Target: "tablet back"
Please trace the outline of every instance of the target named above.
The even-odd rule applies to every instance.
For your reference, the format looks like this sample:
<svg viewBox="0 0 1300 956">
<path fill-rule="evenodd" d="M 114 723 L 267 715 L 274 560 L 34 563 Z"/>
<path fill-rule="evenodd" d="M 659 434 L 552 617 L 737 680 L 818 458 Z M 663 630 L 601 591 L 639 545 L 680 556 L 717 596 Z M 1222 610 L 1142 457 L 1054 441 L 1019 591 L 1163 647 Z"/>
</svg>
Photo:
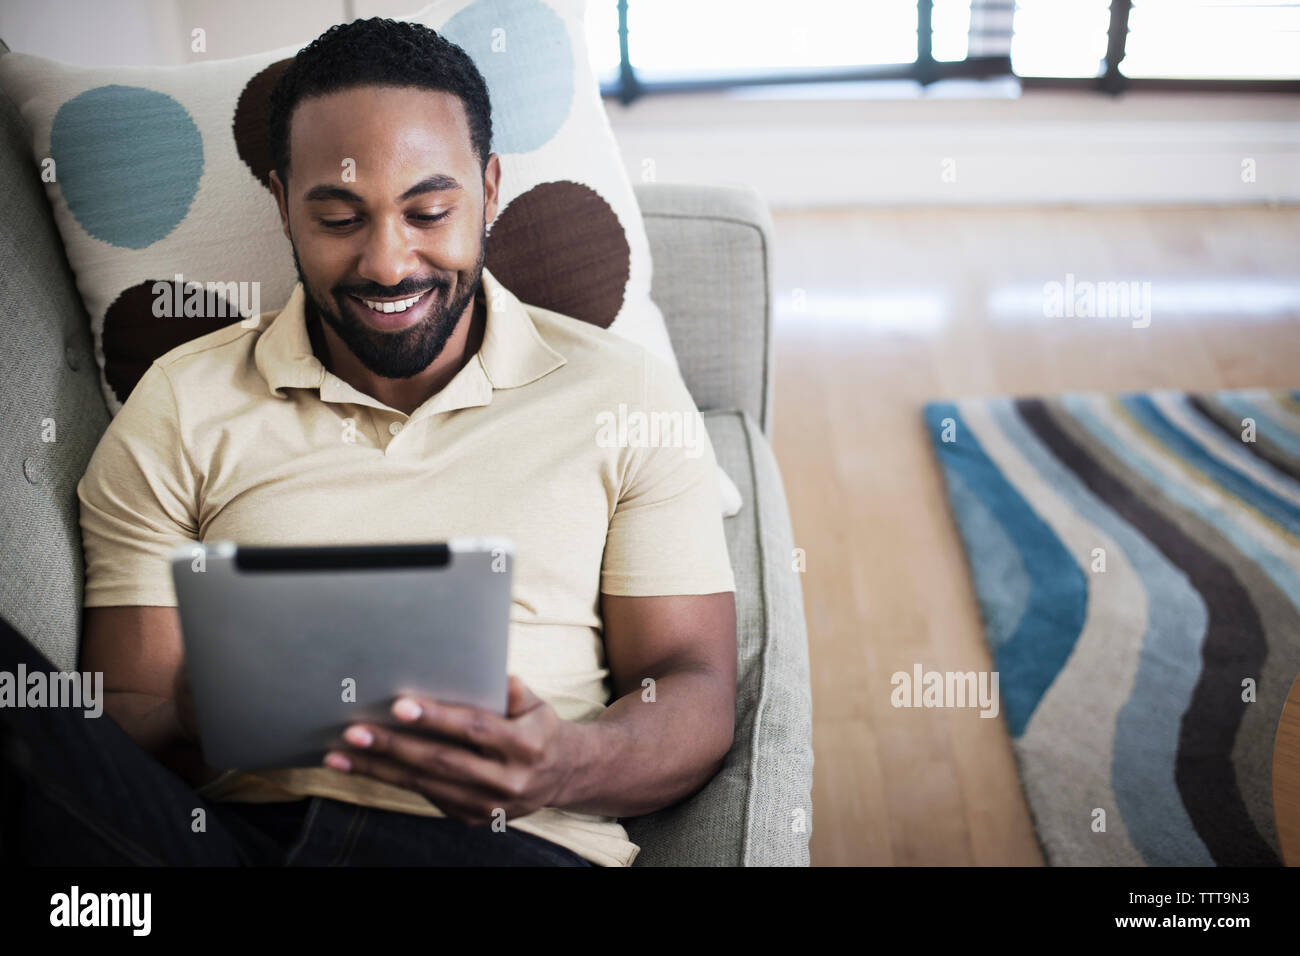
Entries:
<svg viewBox="0 0 1300 956">
<path fill-rule="evenodd" d="M 359 719 L 395 726 L 389 707 L 397 696 L 409 693 L 506 714 L 506 660 L 513 560 L 510 543 L 502 539 L 458 539 L 436 544 L 305 547 L 242 547 L 226 542 L 180 546 L 171 558 L 187 668 L 192 687 L 205 762 L 216 769 L 320 766 L 327 749 L 340 745 L 340 732 Z"/>
</svg>

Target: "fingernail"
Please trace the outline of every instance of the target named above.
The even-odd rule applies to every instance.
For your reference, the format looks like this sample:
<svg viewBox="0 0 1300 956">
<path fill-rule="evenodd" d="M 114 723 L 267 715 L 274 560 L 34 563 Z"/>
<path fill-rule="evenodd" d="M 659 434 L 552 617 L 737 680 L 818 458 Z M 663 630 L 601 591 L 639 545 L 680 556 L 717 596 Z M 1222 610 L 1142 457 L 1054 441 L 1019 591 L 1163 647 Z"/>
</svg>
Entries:
<svg viewBox="0 0 1300 956">
<path fill-rule="evenodd" d="M 351 743 L 360 747 L 369 747 L 373 741 L 373 735 L 363 727 L 355 726 L 350 728 L 345 732 L 344 737 Z"/>
<path fill-rule="evenodd" d="M 401 698 L 394 704 L 393 709 L 394 714 L 399 717 L 404 719 L 411 720 L 417 719 L 421 714 L 421 708 L 415 701 L 409 698 Z"/>
<path fill-rule="evenodd" d="M 329 766 L 335 769 L 346 772 L 351 769 L 351 764 L 349 760 L 341 754 L 330 752 L 325 758 L 325 763 Z"/>
</svg>

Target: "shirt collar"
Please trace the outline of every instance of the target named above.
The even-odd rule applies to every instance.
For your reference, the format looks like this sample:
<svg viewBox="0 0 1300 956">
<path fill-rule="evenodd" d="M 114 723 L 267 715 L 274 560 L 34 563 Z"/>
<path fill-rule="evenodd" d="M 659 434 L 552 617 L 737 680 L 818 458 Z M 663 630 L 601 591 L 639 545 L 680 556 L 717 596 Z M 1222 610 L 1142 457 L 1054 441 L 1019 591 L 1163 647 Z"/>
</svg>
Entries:
<svg viewBox="0 0 1300 956">
<path fill-rule="evenodd" d="M 484 267 L 478 294 L 486 302 L 486 319 L 482 344 L 474 356 L 445 387 L 410 414 L 412 419 L 443 411 L 488 404 L 494 389 L 523 387 L 567 363 L 542 337 L 523 304 Z M 319 389 L 323 401 L 354 402 L 388 410 L 389 406 L 351 386 L 328 371 L 314 354 L 306 324 L 304 287 L 298 283 L 285 307 L 274 317 L 254 347 L 254 364 L 276 397 L 286 397 L 283 388 Z"/>
</svg>

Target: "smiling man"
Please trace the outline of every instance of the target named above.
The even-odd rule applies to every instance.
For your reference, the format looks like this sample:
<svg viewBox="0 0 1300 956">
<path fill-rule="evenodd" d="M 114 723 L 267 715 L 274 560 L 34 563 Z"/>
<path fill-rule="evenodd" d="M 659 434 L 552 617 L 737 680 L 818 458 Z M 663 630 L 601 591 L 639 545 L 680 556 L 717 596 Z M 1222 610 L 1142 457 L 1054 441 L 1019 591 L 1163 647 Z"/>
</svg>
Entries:
<svg viewBox="0 0 1300 956">
<path fill-rule="evenodd" d="M 86 568 L 83 668 L 104 671 L 106 711 L 125 733 L 87 743 L 85 726 L 53 715 L 43 733 L 66 741 L 38 758 L 31 775 L 82 797 L 58 806 L 19 801 L 48 853 L 66 827 L 39 814 L 90 817 L 106 840 L 164 862 L 408 864 L 485 863 L 631 864 L 639 850 L 617 820 L 671 806 L 715 776 L 732 743 L 737 659 L 734 582 L 724 539 L 712 448 L 618 446 L 595 440 L 598 416 L 624 406 L 646 414 L 699 415 L 675 371 L 603 329 L 520 302 L 483 267 L 487 230 L 497 213 L 501 176 L 485 83 L 464 51 L 422 26 L 375 19 L 333 28 L 297 55 L 274 88 L 271 111 L 272 187 L 301 281 L 283 310 L 190 341 L 152 364 L 104 435 L 78 488 Z M 516 556 L 508 664 L 511 676 L 507 717 L 418 698 L 395 701 L 393 726 L 356 725 L 320 767 L 216 774 L 200 765 L 167 557 L 179 542 L 225 539 L 267 545 L 427 541 L 492 534 L 514 539 Z M 76 786 L 93 764 L 115 768 L 92 793 Z M 208 835 L 196 836 L 190 825 L 196 805 L 209 809 Z"/>
<path fill-rule="evenodd" d="M 484 324 L 483 308 L 470 309 L 480 288 L 486 248 L 486 224 L 495 219 L 500 171 L 498 156 L 487 153 L 490 122 L 486 115 L 469 116 L 465 105 L 474 100 L 474 113 L 486 109 L 486 93 L 470 86 L 463 95 L 424 87 L 350 86 L 328 93 L 337 79 L 312 87 L 313 95 L 294 104 L 290 98 L 302 94 L 302 81 L 292 69 L 274 93 L 272 121 L 273 187 L 312 319 L 323 319 L 323 348 L 330 370 L 359 389 L 407 413 L 447 383 L 479 348 Z M 302 187 L 292 201 L 286 192 L 290 144 L 299 158 L 296 181 Z M 424 170 L 435 170 L 412 184 L 411 175 Z M 292 134 L 286 129 L 291 109 L 295 116 Z M 303 269 L 303 256 L 312 264 L 312 276 Z"/>
</svg>

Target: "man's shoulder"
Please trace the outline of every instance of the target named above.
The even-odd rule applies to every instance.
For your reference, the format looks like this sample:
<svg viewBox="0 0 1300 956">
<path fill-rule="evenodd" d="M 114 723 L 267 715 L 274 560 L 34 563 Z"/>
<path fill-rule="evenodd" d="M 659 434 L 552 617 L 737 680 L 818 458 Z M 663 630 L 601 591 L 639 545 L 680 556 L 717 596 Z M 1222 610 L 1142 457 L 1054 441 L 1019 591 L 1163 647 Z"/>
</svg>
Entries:
<svg viewBox="0 0 1300 956">
<path fill-rule="evenodd" d="M 525 308 L 538 332 L 547 343 L 565 358 L 572 370 L 588 380 L 605 379 L 611 382 L 626 383 L 630 378 L 639 381 L 646 371 L 647 363 L 655 360 L 644 348 L 608 330 L 585 321 L 531 304 L 524 304 Z"/>
<path fill-rule="evenodd" d="M 277 314 L 272 312 L 263 314 L 254 319 L 240 320 L 229 325 L 189 340 L 165 352 L 154 361 L 170 374 L 182 373 L 202 360 L 213 360 L 223 363 L 249 357 L 258 338 Z"/>
<path fill-rule="evenodd" d="M 153 422 L 169 402 L 175 403 L 177 413 L 192 425 L 225 414 L 224 410 L 241 405 L 257 392 L 258 375 L 254 355 L 256 343 L 277 313 L 264 313 L 255 319 L 241 320 L 186 341 L 166 351 L 151 362 L 133 387 L 116 417 L 139 423 Z"/>
</svg>

